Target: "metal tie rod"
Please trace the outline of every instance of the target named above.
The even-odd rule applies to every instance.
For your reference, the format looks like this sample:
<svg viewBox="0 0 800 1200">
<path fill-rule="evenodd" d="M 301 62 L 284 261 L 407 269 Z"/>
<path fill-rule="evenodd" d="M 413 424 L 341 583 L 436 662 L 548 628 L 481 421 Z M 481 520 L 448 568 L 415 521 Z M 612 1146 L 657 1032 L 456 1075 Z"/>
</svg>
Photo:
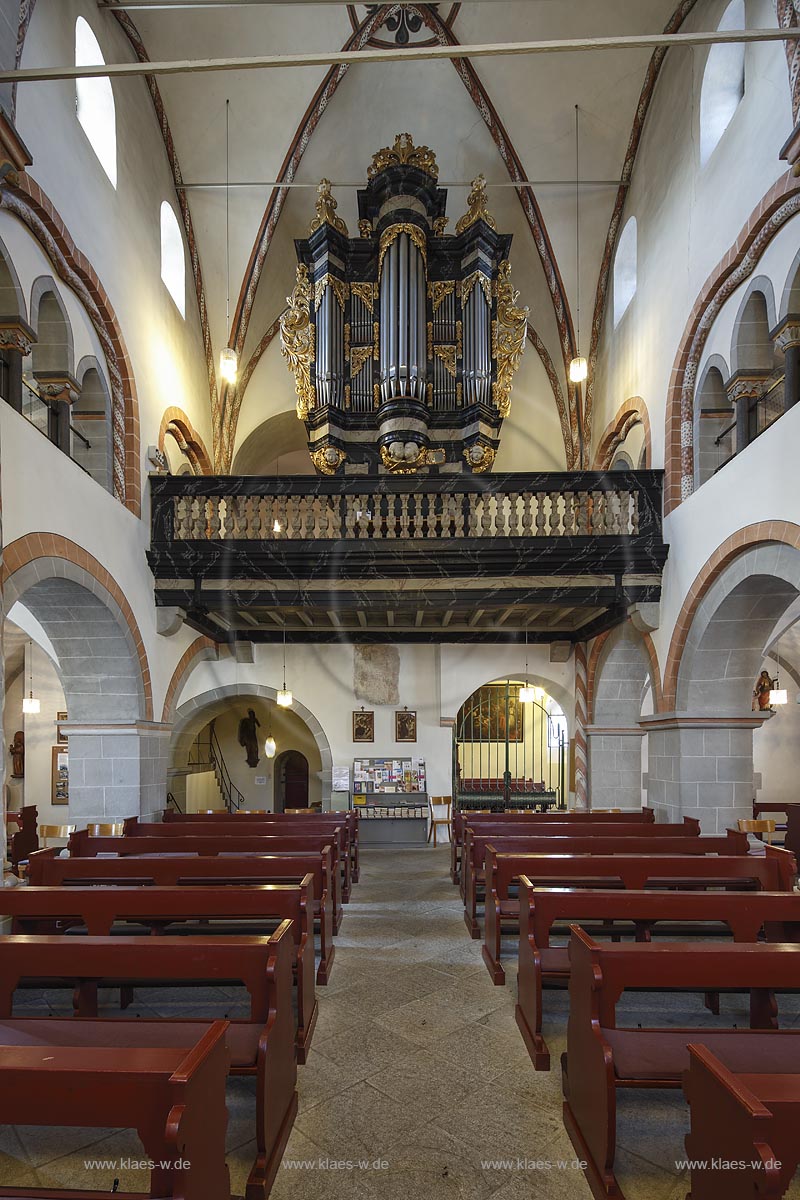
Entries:
<svg viewBox="0 0 800 1200">
<path fill-rule="evenodd" d="M 319 184 L 315 182 L 307 182 L 272 180 L 264 181 L 210 182 L 193 181 L 174 185 L 178 191 L 236 188 L 286 188 L 318 190 Z M 486 188 L 512 188 L 557 186 L 575 188 L 575 179 L 568 180 L 523 180 L 486 182 Z M 582 179 L 579 186 L 619 187 L 620 179 L 592 180 Z M 329 181 L 332 188 L 355 189 L 362 189 L 365 185 L 363 181 Z M 438 181 L 438 186 L 444 188 L 470 188 L 474 181 L 468 180 L 459 181 Z"/>
<path fill-rule="evenodd" d="M 176 75 L 211 72 L 374 64 L 399 61 L 451 60 L 611 50 L 654 50 L 662 47 L 695 46 L 799 40 L 800 27 L 793 38 L 786 29 L 761 29 L 642 35 L 450 46 L 436 46 L 379 50 L 341 51 L 232 58 L 184 60 L 156 62 L 25 68 L 0 71 L 0 83 L 19 83 L 92 78 L 115 78 Z"/>
</svg>

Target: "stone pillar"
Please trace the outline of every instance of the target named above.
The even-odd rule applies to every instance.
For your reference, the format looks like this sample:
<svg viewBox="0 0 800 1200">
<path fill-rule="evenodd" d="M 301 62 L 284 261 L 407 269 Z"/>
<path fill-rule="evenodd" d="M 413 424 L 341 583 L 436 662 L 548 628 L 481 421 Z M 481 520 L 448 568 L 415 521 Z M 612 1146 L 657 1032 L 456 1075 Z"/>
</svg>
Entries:
<svg viewBox="0 0 800 1200">
<path fill-rule="evenodd" d="M 772 334 L 776 346 L 784 352 L 785 375 L 784 384 L 784 410 L 787 411 L 800 400 L 800 317 L 787 316 Z"/>
<path fill-rule="evenodd" d="M 753 731 L 761 726 L 766 717 L 755 714 L 743 717 L 695 715 L 684 713 L 661 713 L 641 718 L 639 724 L 648 735 L 648 802 L 656 811 L 656 820 L 676 823 L 686 816 L 700 818 L 703 834 L 722 834 L 740 818 L 751 818 L 754 793 L 753 764 Z"/>
<path fill-rule="evenodd" d="M 642 741 L 646 730 L 639 728 L 588 726 L 586 730 L 588 745 L 589 778 L 591 782 L 591 808 L 609 808 L 640 809 L 642 802 Z"/>
<path fill-rule="evenodd" d="M 577 642 L 575 646 L 575 731 L 574 735 L 575 757 L 575 798 L 574 805 L 577 810 L 585 810 L 588 806 L 588 765 L 586 732 L 588 711 L 587 706 L 588 693 L 586 647 L 584 642 Z"/>
<path fill-rule="evenodd" d="M 770 373 L 769 371 L 737 371 L 726 384 L 726 392 L 736 414 L 736 434 L 735 453 L 741 453 L 751 441 L 750 407 L 762 393 Z"/>
<path fill-rule="evenodd" d="M 80 394 L 79 384 L 70 376 L 45 372 L 39 372 L 36 377 L 39 395 L 50 404 L 50 417 L 48 423 L 48 438 L 67 455 L 71 455 L 71 440 L 70 427 L 72 406 Z"/>
<path fill-rule="evenodd" d="M 171 725 L 140 721 L 114 724 L 80 724 L 71 721 L 62 725 L 69 738 L 69 817 L 81 826 L 94 821 L 118 821 L 127 816 L 153 817 L 160 813 L 166 805 L 167 779 Z"/>
<path fill-rule="evenodd" d="M 22 366 L 23 358 L 30 354 L 32 345 L 36 340 L 36 334 L 29 325 L 19 317 L 0 318 L 0 349 L 5 353 L 9 366 L 9 394 L 2 397 L 19 413 L 22 409 Z"/>
</svg>

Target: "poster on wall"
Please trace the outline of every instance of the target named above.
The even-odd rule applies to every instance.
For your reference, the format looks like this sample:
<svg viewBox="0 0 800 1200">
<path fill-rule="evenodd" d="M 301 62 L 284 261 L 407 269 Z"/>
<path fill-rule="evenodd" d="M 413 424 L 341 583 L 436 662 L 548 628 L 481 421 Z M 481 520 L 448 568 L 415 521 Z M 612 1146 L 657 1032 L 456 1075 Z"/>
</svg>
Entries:
<svg viewBox="0 0 800 1200">
<path fill-rule="evenodd" d="M 66 745 L 68 742 L 68 736 L 63 730 L 60 723 L 68 721 L 68 713 L 65 711 L 58 711 L 56 714 L 57 729 L 56 727 L 56 742 L 60 745 Z"/>
<path fill-rule="evenodd" d="M 69 765 L 68 752 L 64 745 L 57 745 L 52 747 L 51 787 L 52 791 L 51 801 L 54 806 L 69 804 Z"/>
<path fill-rule="evenodd" d="M 506 703 L 506 683 L 484 685 L 470 698 L 463 719 L 461 740 L 467 742 L 506 742 L 520 742 L 524 741 L 523 720 L 524 706 L 520 704 L 516 694 L 510 693 Z"/>
</svg>

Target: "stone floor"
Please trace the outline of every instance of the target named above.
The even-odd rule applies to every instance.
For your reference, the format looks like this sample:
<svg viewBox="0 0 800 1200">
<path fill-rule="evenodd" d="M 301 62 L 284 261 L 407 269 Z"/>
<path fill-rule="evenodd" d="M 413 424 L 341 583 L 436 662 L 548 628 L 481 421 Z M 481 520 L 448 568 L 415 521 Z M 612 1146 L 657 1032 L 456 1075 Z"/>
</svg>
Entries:
<svg viewBox="0 0 800 1200">
<path fill-rule="evenodd" d="M 319 991 L 320 1014 L 308 1063 L 298 1071 L 299 1113 L 272 1195 L 273 1200 L 406 1200 L 412 1195 L 448 1200 L 582 1200 L 591 1196 L 562 1125 L 559 1056 L 565 1044 L 566 1008 L 564 992 L 548 993 L 549 1024 L 545 1029 L 555 1066 L 551 1073 L 534 1073 L 514 1021 L 515 977 L 509 944 L 507 987 L 493 987 L 481 959 L 480 943 L 467 937 L 458 891 L 448 881 L 448 848 L 370 849 L 362 854 L 361 880 L 345 910 L 331 982 Z M 0 1130 L 0 1184 L 109 1188 L 114 1174 L 129 1191 L 147 1186 L 143 1172 L 86 1168 L 85 1160 L 108 1160 L 141 1154 L 134 1136 L 125 1131 L 71 1130 L 46 1131 L 20 1127 Z M 683 1200 L 689 1186 L 674 1164 L 682 1156 L 688 1111 L 680 1093 L 630 1093 L 620 1095 L 618 1175 L 628 1200 Z M 249 1134 L 254 1094 L 250 1080 L 229 1080 L 228 1158 L 234 1195 L 241 1195 L 255 1151 Z M 186 1011 L 186 998 L 163 991 L 138 991 L 134 1010 L 144 1016 Z M 705 1020 L 698 997 L 659 999 L 658 1023 Z M 221 988 L 193 998 L 197 1015 L 236 1015 L 239 999 Z M 64 1011 L 65 993 L 35 993 L 27 1002 L 44 1010 Z M 723 1024 L 738 1018 L 726 1001 Z"/>
</svg>

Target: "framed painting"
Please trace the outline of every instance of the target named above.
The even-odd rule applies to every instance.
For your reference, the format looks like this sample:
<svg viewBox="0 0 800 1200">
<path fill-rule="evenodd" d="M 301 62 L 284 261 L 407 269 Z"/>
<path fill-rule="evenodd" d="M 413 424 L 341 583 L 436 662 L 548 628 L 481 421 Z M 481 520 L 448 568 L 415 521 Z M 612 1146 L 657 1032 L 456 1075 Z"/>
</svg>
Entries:
<svg viewBox="0 0 800 1200">
<path fill-rule="evenodd" d="M 65 711 L 57 711 L 56 716 L 57 727 L 56 734 L 56 742 L 60 745 L 66 745 L 68 742 L 68 735 L 64 733 L 61 727 L 61 722 L 66 722 L 68 719 L 68 713 Z"/>
<path fill-rule="evenodd" d="M 54 806 L 69 804 L 69 760 L 68 751 L 64 745 L 54 745 L 51 751 L 52 758 L 51 773 L 51 801 Z"/>
<path fill-rule="evenodd" d="M 363 710 L 353 711 L 352 716 L 352 739 L 354 743 L 374 743 L 374 720 L 375 716 L 374 711 L 367 711 Z"/>
<path fill-rule="evenodd" d="M 417 715 L 416 711 L 405 710 L 395 712 L 395 741 L 400 742 L 415 743 L 417 740 Z"/>
<path fill-rule="evenodd" d="M 525 707 L 520 704 L 516 691 L 510 689 L 506 708 L 506 683 L 485 685 L 472 695 L 465 705 L 460 740 L 466 742 L 522 742 L 524 738 L 523 716 Z"/>
</svg>

